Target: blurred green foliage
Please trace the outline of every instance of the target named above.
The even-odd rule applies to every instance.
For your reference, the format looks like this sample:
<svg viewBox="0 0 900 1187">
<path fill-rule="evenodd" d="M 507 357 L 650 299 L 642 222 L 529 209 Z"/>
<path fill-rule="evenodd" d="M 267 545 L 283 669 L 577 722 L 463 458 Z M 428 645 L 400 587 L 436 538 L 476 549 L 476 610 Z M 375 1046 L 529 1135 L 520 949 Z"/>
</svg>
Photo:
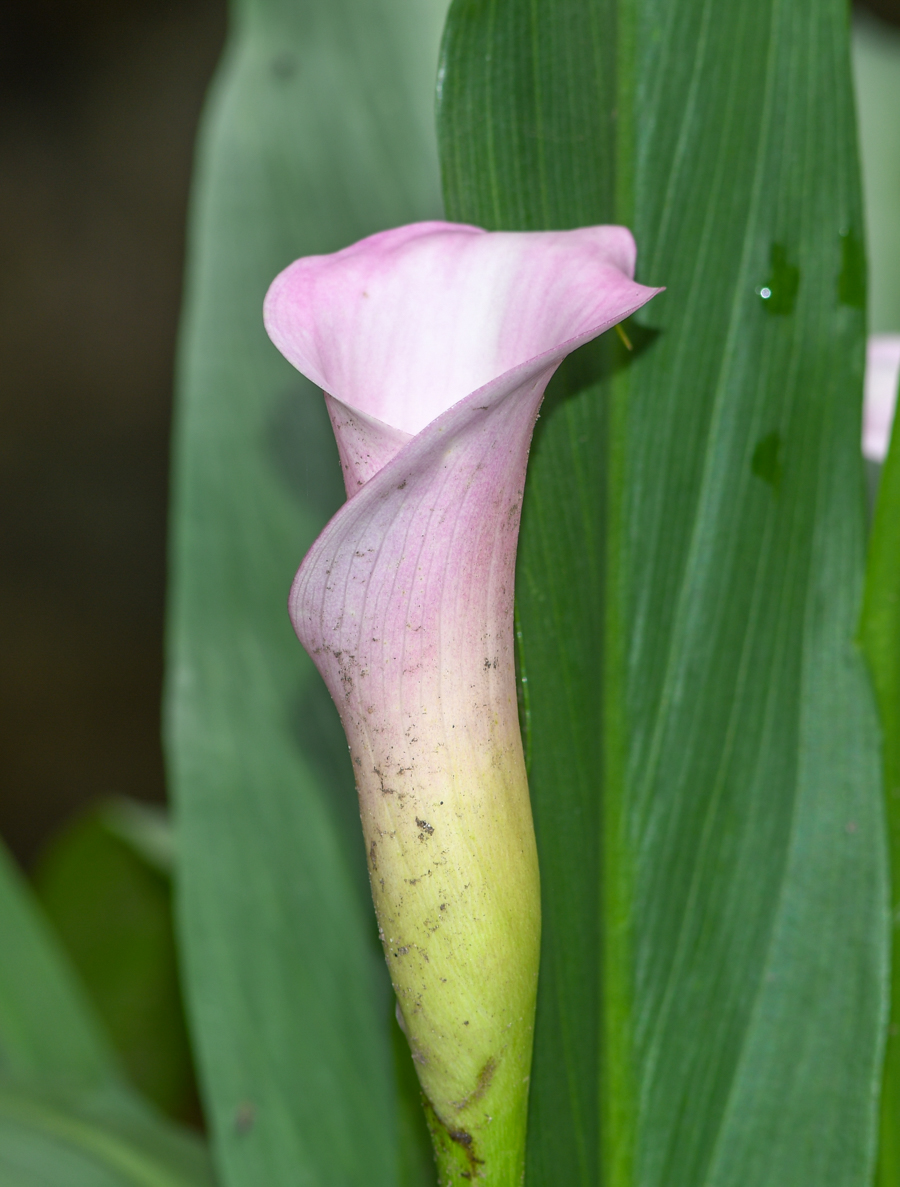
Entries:
<svg viewBox="0 0 900 1187">
<path fill-rule="evenodd" d="M 83 983 L 133 1084 L 165 1113 L 180 1119 L 198 1122 L 199 1111 L 178 978 L 169 871 L 171 834 L 163 811 L 115 799 L 98 804 L 58 833 L 43 852 L 32 876 L 37 895 Z"/>
</svg>

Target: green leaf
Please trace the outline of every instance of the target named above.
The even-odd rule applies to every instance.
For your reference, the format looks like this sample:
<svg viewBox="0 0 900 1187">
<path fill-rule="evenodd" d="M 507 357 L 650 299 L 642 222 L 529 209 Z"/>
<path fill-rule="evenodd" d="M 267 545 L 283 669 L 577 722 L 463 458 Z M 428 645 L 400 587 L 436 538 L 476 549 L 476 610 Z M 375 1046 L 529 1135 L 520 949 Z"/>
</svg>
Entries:
<svg viewBox="0 0 900 1187">
<path fill-rule="evenodd" d="M 170 768 L 178 819 L 180 917 L 189 1001 L 208 1110 L 228 1187 L 336 1187 L 427 1182 L 402 1086 L 398 1088 L 390 1036 L 391 998 L 371 908 L 352 773 L 336 711 L 290 627 L 285 604 L 293 573 L 315 536 L 343 498 L 337 455 L 321 395 L 280 357 L 263 332 L 260 307 L 268 284 L 295 256 L 335 250 L 378 229 L 441 213 L 431 107 L 443 0 L 255 0 L 235 5 L 233 35 L 207 111 L 198 157 L 177 410 L 167 725 Z"/>
<path fill-rule="evenodd" d="M 171 886 L 158 866 L 166 854 L 164 823 L 150 808 L 123 800 L 106 803 L 89 811 L 56 836 L 40 858 L 33 876 L 40 901 L 82 980 L 132 1083 L 151 1101 L 168 1114 L 188 1120 L 196 1110 L 191 1060 L 179 989 L 171 908 Z M 135 849 L 138 843 L 150 854 L 153 865 Z"/>
<path fill-rule="evenodd" d="M 98 1094 L 76 1101 L 48 1093 L 12 1092 L 0 1087 L 0 1179 L 6 1187 L 202 1187 L 212 1187 L 212 1179 L 204 1153 L 198 1143 L 157 1122 L 140 1106 L 128 1104 L 121 1094 Z"/>
<path fill-rule="evenodd" d="M 30 1184 L 36 1187 L 127 1187 L 201 1187 L 212 1183 L 208 1161 L 200 1142 L 159 1118 L 123 1083 L 113 1051 L 95 1017 L 83 991 L 10 859 L 0 846 L 0 1078 L 0 1181 L 7 1187 Z"/>
<path fill-rule="evenodd" d="M 882 1090 L 879 1162 L 877 1181 L 880 1187 L 896 1187 L 900 1180 L 900 1034 L 897 1023 L 900 1018 L 900 962 L 898 958 L 898 925 L 900 921 L 900 744 L 900 434 L 893 434 L 888 457 L 882 470 L 870 542 L 861 631 L 862 642 L 874 680 L 883 731 L 884 774 L 892 877 L 891 906 L 893 949 L 891 997 L 891 1014 Z"/>
<path fill-rule="evenodd" d="M 639 280 L 668 287 L 628 328 L 633 354 L 611 341 L 573 357 L 549 394 L 533 450 L 520 547 L 518 593 L 532 791 L 542 869 L 544 937 L 529 1139 L 529 1187 L 565 1184 L 863 1187 L 870 1175 L 885 996 L 887 905 L 877 728 L 869 685 L 852 638 L 861 594 L 864 528 L 859 434 L 864 318 L 846 267 L 846 237 L 862 238 L 844 5 L 836 0 L 565 0 L 543 7 L 516 0 L 454 0 L 445 37 L 439 128 L 448 216 L 494 228 L 528 229 L 623 221 L 636 231 Z"/>
<path fill-rule="evenodd" d="M 93 1015 L 81 985 L 63 959 L 57 943 L 4 848 L 0 845 L 0 1062 L 0 1075 L 33 1082 L 63 1083 L 73 1089 L 92 1090 L 115 1079 L 117 1068 L 112 1048 Z"/>
</svg>

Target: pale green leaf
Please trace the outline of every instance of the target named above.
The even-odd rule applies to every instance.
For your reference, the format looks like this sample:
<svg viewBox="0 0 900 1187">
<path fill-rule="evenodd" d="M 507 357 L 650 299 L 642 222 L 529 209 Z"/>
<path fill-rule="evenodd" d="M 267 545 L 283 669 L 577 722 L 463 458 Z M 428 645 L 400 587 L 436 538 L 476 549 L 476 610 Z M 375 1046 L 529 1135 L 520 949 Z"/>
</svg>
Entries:
<svg viewBox="0 0 900 1187">
<path fill-rule="evenodd" d="M 212 1181 L 208 1160 L 199 1140 L 158 1117 L 125 1084 L 113 1052 L 80 985 L 20 875 L 0 847 L 0 1175 L 4 1187 L 31 1184 L 40 1187 L 116 1187 L 208 1187 Z"/>
<path fill-rule="evenodd" d="M 188 1118 L 196 1111 L 190 1055 L 180 996 L 173 928 L 170 879 L 160 868 L 165 852 L 162 812 L 127 800 L 115 800 L 95 806 L 59 832 L 43 852 L 33 872 L 33 883 L 43 908 L 86 989 L 131 1083 L 159 1108 L 173 1117 Z"/>
<path fill-rule="evenodd" d="M 248 0 L 235 6 L 233 34 L 207 111 L 198 155 L 177 413 L 167 725 L 170 767 L 178 820 L 180 914 L 188 992 L 209 1117 L 228 1187 L 374 1187 L 427 1181 L 432 1169 L 421 1161 L 405 1076 L 396 1078 L 390 1036 L 392 1002 L 369 896 L 353 780 L 344 739 L 331 700 L 290 628 L 285 602 L 293 573 L 316 534 L 343 499 L 339 465 L 321 395 L 280 357 L 264 335 L 260 311 L 267 286 L 278 271 L 300 255 L 336 250 L 378 229 L 440 214 L 432 106 L 442 0 L 289 0 Z"/>
<path fill-rule="evenodd" d="M 65 1083 L 74 1089 L 93 1090 L 116 1076 L 116 1062 L 110 1045 L 92 1013 L 81 985 L 65 962 L 57 944 L 21 876 L 4 849 L 0 845 L 0 1075 L 35 1082 Z"/>
<path fill-rule="evenodd" d="M 77 1100 L 55 1093 L 16 1090 L 0 1087 L 0 1181 L 6 1187 L 171 1187 L 212 1187 L 213 1182 L 206 1157 L 199 1143 L 158 1122 L 139 1105 L 131 1105 L 121 1093 L 95 1093 Z"/>
</svg>

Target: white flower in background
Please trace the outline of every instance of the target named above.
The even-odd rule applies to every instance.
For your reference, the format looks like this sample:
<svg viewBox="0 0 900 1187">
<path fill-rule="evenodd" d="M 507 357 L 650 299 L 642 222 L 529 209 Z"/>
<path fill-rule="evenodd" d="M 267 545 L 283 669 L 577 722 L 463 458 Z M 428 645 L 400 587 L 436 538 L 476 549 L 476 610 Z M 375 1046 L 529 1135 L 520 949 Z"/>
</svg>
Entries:
<svg viewBox="0 0 900 1187">
<path fill-rule="evenodd" d="M 888 450 L 900 376 L 900 334 L 875 334 L 868 339 L 863 418 L 862 443 L 863 456 L 868 460 L 881 463 L 885 460 Z"/>
</svg>

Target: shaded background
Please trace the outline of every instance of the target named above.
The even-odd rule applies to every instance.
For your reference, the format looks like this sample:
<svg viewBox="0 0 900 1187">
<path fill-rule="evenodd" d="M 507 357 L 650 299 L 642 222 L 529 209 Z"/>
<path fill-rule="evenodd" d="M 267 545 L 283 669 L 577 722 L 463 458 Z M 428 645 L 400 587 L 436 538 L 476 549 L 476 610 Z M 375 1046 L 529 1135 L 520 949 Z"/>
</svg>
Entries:
<svg viewBox="0 0 900 1187">
<path fill-rule="evenodd" d="M 3 0 L 0 10 L 0 393 L 3 427 L 0 462 L 0 832 L 23 863 L 31 863 L 46 835 L 87 801 L 111 792 L 161 802 L 165 792 L 159 736 L 167 467 L 173 360 L 183 264 L 184 229 L 193 140 L 202 101 L 225 33 L 225 0 Z"/>
</svg>

